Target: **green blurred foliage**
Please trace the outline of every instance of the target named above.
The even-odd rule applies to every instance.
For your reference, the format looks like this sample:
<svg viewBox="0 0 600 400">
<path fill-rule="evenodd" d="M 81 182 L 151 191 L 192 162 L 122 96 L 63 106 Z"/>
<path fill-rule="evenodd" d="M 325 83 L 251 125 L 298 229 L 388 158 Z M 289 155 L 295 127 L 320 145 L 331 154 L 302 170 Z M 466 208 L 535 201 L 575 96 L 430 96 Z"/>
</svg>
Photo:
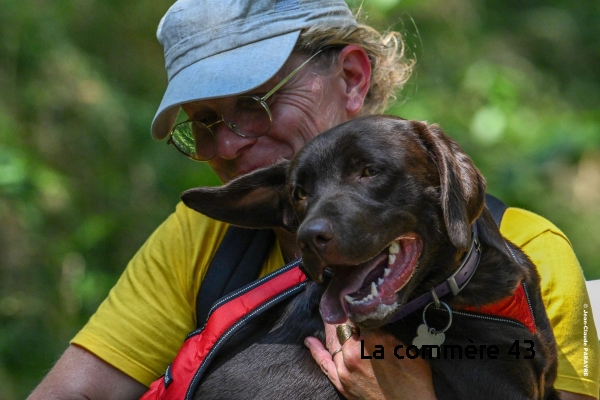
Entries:
<svg viewBox="0 0 600 400">
<path fill-rule="evenodd" d="M 155 38 L 156 25 L 172 1 L 64 0 L 56 3 L 40 0 L 0 1 L 0 399 L 23 399 L 50 367 L 106 295 L 136 250 L 174 207 L 182 190 L 202 184 L 217 184 L 216 178 L 204 165 L 187 160 L 171 148 L 150 139 L 149 126 L 166 84 L 161 48 Z M 369 0 L 362 5 L 367 22 L 381 29 L 392 27 L 405 33 L 408 51 L 417 61 L 413 76 L 389 111 L 399 116 L 438 123 L 462 144 L 488 179 L 489 190 L 511 204 L 527 208 L 549 218 L 569 236 L 588 279 L 600 278 L 597 250 L 600 246 L 600 34 L 600 3 L 596 0 L 550 0 L 545 2 L 482 0 Z"/>
</svg>

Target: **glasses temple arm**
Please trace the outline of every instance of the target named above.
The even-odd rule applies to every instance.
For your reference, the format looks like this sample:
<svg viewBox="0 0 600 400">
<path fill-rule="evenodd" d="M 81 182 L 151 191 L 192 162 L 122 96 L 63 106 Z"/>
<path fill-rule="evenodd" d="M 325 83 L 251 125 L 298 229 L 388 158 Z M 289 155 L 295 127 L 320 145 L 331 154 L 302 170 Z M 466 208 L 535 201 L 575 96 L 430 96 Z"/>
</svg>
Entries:
<svg viewBox="0 0 600 400">
<path fill-rule="evenodd" d="M 286 83 L 302 68 L 307 64 L 314 58 L 324 50 L 320 50 L 317 52 L 305 61 L 274 87 L 267 93 L 262 97 L 263 102 L 264 101 L 266 100 L 274 93 Z"/>
</svg>

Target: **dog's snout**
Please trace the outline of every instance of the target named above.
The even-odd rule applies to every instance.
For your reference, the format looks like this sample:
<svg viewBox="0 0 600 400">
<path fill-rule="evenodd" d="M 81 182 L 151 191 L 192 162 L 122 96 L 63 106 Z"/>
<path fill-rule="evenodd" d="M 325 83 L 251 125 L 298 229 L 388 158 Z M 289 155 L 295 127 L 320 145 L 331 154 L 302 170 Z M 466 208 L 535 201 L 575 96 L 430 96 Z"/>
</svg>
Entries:
<svg viewBox="0 0 600 400">
<path fill-rule="evenodd" d="M 330 222 L 325 219 L 318 219 L 302 224 L 298 232 L 297 242 L 301 250 L 305 251 L 308 247 L 319 254 L 323 254 L 326 250 L 328 244 L 334 236 L 334 230 Z"/>
</svg>

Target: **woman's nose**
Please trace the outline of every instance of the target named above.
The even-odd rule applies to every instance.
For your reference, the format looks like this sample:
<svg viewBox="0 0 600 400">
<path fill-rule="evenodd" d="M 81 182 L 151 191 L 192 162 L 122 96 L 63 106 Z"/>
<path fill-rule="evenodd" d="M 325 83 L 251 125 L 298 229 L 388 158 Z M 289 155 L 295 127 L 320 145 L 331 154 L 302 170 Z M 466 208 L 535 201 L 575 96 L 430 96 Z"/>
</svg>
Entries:
<svg viewBox="0 0 600 400">
<path fill-rule="evenodd" d="M 228 160 L 233 159 L 239 156 L 243 149 L 250 147 L 256 142 L 257 138 L 248 138 L 240 136 L 230 129 L 226 122 L 222 122 L 212 127 L 215 134 L 217 156 L 223 159 L 227 159 Z"/>
</svg>

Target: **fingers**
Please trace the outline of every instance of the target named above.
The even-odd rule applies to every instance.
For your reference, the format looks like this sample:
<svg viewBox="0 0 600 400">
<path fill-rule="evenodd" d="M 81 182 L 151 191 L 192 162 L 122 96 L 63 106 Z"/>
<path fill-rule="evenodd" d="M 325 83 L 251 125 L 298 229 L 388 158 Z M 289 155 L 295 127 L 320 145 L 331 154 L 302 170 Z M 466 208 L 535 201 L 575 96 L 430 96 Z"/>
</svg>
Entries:
<svg viewBox="0 0 600 400">
<path fill-rule="evenodd" d="M 338 376 L 349 376 L 349 369 L 354 369 L 356 357 L 360 358 L 360 348 L 358 345 L 359 338 L 358 329 L 347 322 L 336 326 L 328 324 L 325 324 L 325 330 L 327 347 L 330 349 L 342 348 L 342 357 L 335 357 L 333 360 L 337 368 Z"/>
<path fill-rule="evenodd" d="M 336 326 L 325 323 L 324 325 L 325 335 L 325 341 L 327 349 L 334 350 L 340 347 L 341 346 L 336 334 Z"/>
<path fill-rule="evenodd" d="M 336 365 L 334 361 L 335 358 L 342 358 L 340 354 L 332 355 L 322 343 L 320 340 L 314 337 L 307 337 L 304 343 L 310 351 L 313 358 L 321 368 L 323 372 L 340 392 L 344 395 L 344 389 L 339 379 Z"/>
<path fill-rule="evenodd" d="M 351 398 L 344 388 L 351 378 L 352 372 L 360 368 L 360 347 L 358 344 L 359 336 L 356 329 L 350 325 L 339 329 L 337 325 L 325 324 L 326 347 L 317 338 L 307 338 L 307 344 L 314 358 L 331 381 L 336 387 L 347 398 Z M 348 360 L 351 361 L 350 365 L 346 365 Z M 342 338 L 343 344 L 339 343 Z"/>
<path fill-rule="evenodd" d="M 420 359 L 397 360 L 396 357 L 390 357 L 374 359 L 362 355 L 369 356 L 376 346 L 393 349 L 399 342 L 397 338 L 381 330 L 369 330 L 363 329 L 360 333 L 348 331 L 344 326 L 338 333 L 336 326 L 325 324 L 326 341 L 324 345 L 319 339 L 312 337 L 306 338 L 305 343 L 315 360 L 332 383 L 342 394 L 346 399 L 384 399 L 413 398 L 421 400 L 426 399 L 435 399 L 430 367 L 426 360 Z M 340 346 L 340 339 L 344 343 Z M 364 346 L 360 343 L 364 340 Z"/>
<path fill-rule="evenodd" d="M 309 349 L 313 358 L 318 364 L 324 373 L 338 390 L 347 398 L 353 398 L 345 388 L 340 376 L 344 377 L 345 382 L 350 378 L 351 374 L 345 364 L 344 359 L 344 353 L 349 349 L 352 354 L 359 336 L 355 334 L 348 338 L 343 337 L 344 341 L 344 346 L 341 345 L 338 336 L 336 325 L 325 324 L 326 346 L 318 339 L 314 337 L 310 337 L 306 338 L 304 343 Z"/>
</svg>

